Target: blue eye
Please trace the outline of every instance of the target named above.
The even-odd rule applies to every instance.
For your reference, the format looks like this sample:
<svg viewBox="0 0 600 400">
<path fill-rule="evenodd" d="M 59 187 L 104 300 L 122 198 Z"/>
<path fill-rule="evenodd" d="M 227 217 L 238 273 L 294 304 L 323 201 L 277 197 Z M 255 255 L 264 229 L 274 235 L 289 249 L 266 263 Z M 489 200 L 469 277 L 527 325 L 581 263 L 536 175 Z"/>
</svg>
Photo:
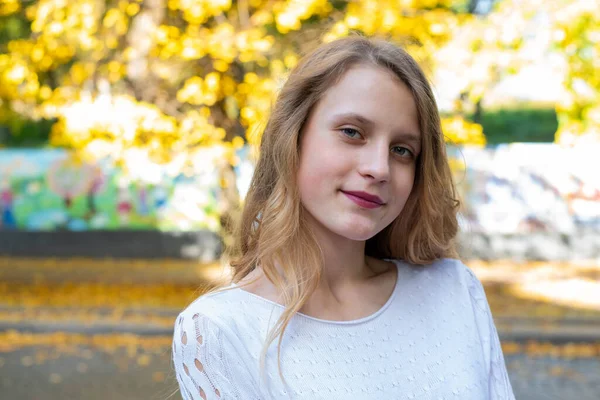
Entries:
<svg viewBox="0 0 600 400">
<path fill-rule="evenodd" d="M 343 128 L 339 130 L 346 136 L 350 138 L 357 138 L 361 137 L 360 133 L 355 129 L 351 128 Z"/>
<path fill-rule="evenodd" d="M 413 154 L 408 148 L 400 146 L 396 146 L 392 148 L 392 151 L 401 156 L 406 157 L 406 156 L 411 157 L 413 156 Z"/>
</svg>

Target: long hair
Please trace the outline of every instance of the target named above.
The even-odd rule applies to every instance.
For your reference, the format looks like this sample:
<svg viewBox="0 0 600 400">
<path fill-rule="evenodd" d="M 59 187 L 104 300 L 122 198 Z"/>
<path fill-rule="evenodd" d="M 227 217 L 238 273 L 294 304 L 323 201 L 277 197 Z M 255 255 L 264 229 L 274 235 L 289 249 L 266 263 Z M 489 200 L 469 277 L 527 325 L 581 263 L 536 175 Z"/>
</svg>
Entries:
<svg viewBox="0 0 600 400">
<path fill-rule="evenodd" d="M 303 58 L 291 72 L 276 101 L 262 136 L 259 156 L 238 227 L 231 265 L 233 272 L 232 282 L 238 283 L 259 265 L 281 295 L 285 309 L 267 336 L 261 357 L 262 370 L 269 345 L 279 336 L 277 358 L 281 376 L 280 352 L 283 334 L 294 314 L 300 310 L 317 287 L 323 267 L 323 257 L 319 245 L 307 225 L 298 190 L 299 146 L 301 134 L 310 112 L 328 89 L 340 80 L 344 73 L 354 65 L 363 64 L 386 68 L 392 72 L 410 89 L 417 107 L 422 151 L 418 157 L 413 188 L 401 213 L 391 224 L 366 242 L 366 254 L 378 258 L 402 259 L 410 263 L 424 265 L 440 258 L 456 256 L 454 241 L 458 227 L 456 215 L 459 206 L 447 158 L 437 105 L 427 79 L 416 61 L 400 47 L 386 40 L 352 36 L 321 45 Z"/>
</svg>

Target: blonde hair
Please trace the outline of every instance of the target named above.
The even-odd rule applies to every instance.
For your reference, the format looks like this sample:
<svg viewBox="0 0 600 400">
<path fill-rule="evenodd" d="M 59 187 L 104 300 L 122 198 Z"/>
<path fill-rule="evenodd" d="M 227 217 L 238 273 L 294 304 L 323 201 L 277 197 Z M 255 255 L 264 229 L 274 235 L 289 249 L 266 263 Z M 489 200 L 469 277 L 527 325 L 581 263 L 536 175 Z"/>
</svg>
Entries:
<svg viewBox="0 0 600 400">
<path fill-rule="evenodd" d="M 321 45 L 303 58 L 290 74 L 277 99 L 262 136 L 259 157 L 246 199 L 236 236 L 236 246 L 232 251 L 233 282 L 238 283 L 259 265 L 282 296 L 285 309 L 273 328 L 269 331 L 261 357 L 262 369 L 269 345 L 279 336 L 277 359 L 281 376 L 280 351 L 284 332 L 294 314 L 300 310 L 317 287 L 323 266 L 323 257 L 318 243 L 306 224 L 305 211 L 300 202 L 296 175 L 299 165 L 299 143 L 303 127 L 312 109 L 328 89 L 337 82 L 348 69 L 357 64 L 365 64 L 386 68 L 398 77 L 412 92 L 417 107 L 421 136 L 421 152 L 417 160 L 413 189 L 400 215 L 388 226 L 366 242 L 366 255 L 378 258 L 402 259 L 413 264 L 427 264 L 439 258 L 456 256 L 454 241 L 458 227 L 456 215 L 459 204 L 446 155 L 445 144 L 436 103 L 427 79 L 416 61 L 400 47 L 386 40 L 352 36 Z"/>
</svg>

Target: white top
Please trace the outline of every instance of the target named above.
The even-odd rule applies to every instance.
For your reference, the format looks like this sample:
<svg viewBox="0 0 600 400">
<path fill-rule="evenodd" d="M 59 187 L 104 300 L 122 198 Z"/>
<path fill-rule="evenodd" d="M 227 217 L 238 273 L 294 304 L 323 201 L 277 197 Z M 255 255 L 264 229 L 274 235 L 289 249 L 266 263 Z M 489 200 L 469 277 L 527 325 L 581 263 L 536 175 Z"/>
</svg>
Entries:
<svg viewBox="0 0 600 400">
<path fill-rule="evenodd" d="M 497 400 L 514 399 L 497 333 L 482 285 L 470 269 L 458 260 L 441 259 L 428 266 L 413 266 L 401 261 L 394 261 L 398 268 L 398 278 L 392 295 L 380 310 L 367 317 L 351 321 L 327 321 L 300 314 L 295 315 L 285 331 L 281 354 L 281 367 L 287 386 L 281 381 L 277 368 L 277 338 L 269 349 L 263 381 L 259 369 L 260 352 L 268 330 L 281 314 L 283 306 L 236 287 L 228 291 L 201 296 L 181 313 L 176 320 L 173 345 L 173 358 L 177 379 L 184 399 L 239 399 L 243 400 L 268 399 L 344 399 Z"/>
</svg>

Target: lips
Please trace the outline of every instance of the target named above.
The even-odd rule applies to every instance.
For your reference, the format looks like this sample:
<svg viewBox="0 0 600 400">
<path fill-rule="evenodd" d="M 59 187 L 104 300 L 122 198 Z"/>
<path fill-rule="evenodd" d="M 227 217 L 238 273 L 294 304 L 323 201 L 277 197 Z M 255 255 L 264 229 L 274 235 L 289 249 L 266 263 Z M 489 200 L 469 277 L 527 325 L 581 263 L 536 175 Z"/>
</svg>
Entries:
<svg viewBox="0 0 600 400">
<path fill-rule="evenodd" d="M 365 208 L 377 208 L 383 206 L 385 203 L 381 198 L 375 195 L 370 194 L 366 192 L 358 191 L 342 191 L 347 197 L 358 205 Z"/>
</svg>

